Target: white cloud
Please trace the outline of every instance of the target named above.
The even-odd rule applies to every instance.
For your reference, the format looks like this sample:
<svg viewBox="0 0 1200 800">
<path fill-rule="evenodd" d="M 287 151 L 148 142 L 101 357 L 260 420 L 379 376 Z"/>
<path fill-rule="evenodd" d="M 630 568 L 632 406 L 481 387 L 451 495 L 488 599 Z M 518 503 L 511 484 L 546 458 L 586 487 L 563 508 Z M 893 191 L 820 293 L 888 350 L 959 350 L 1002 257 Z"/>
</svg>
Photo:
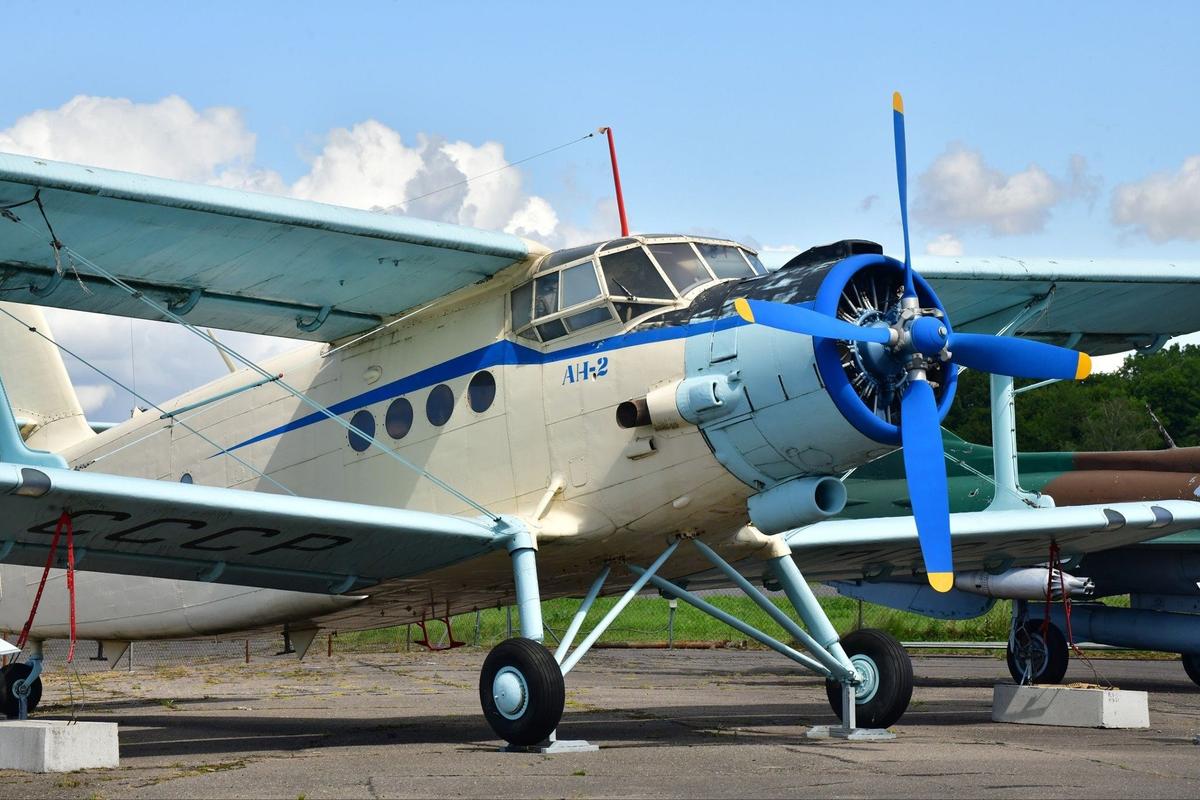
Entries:
<svg viewBox="0 0 1200 800">
<path fill-rule="evenodd" d="M 397 205 L 403 200 L 407 184 L 423 165 L 419 151 L 404 145 L 398 132 L 374 120 L 366 120 L 348 129 L 340 128 L 330 131 L 321 152 L 312 160 L 309 172 L 291 186 L 287 193 L 299 198 L 358 208 L 385 208 Z"/>
<path fill-rule="evenodd" d="M 86 415 L 92 415 L 98 412 L 103 408 L 104 404 L 115 396 L 115 391 L 112 385 L 106 384 L 76 384 L 75 389 L 77 397 Z"/>
<path fill-rule="evenodd" d="M 584 225 L 564 221 L 546 199 L 523 191 L 521 170 L 509 167 L 502 144 L 495 142 L 471 143 L 418 133 L 411 145 L 395 130 L 373 118 L 327 132 L 309 163 L 307 172 L 290 184 L 276 171 L 255 162 L 256 139 L 238 109 L 224 106 L 198 109 L 176 95 L 145 104 L 119 98 L 78 96 L 56 109 L 34 110 L 0 133 L 0 151 L 299 198 L 511 232 L 559 247 L 613 236 L 616 214 L 609 199 L 587 212 Z M 135 383 L 137 390 L 157 403 L 222 374 L 225 369 L 214 348 L 193 335 L 172 325 L 47 309 L 51 324 L 60 341 L 120 380 Z M 93 371 L 72 360 L 67 365 L 88 412 L 99 419 L 124 419 L 135 401 L 127 393 L 102 383 Z M 255 360 L 298 346 L 296 341 L 240 334 L 222 334 L 221 339 Z"/>
<path fill-rule="evenodd" d="M 1200 240 L 1200 155 L 1188 157 L 1177 172 L 1153 174 L 1140 181 L 1120 185 L 1115 188 L 1112 199 L 1112 218 L 1115 224 L 1129 226 L 1156 242 L 1163 242 L 1174 239 Z"/>
<path fill-rule="evenodd" d="M 927 243 L 925 250 L 927 254 L 939 256 L 959 256 L 963 255 L 963 247 L 961 241 L 952 234 L 944 233 L 939 235 L 931 241 Z"/>
<path fill-rule="evenodd" d="M 523 206 L 515 212 L 505 227 L 505 232 L 528 237 L 549 237 L 554 233 L 559 221 L 556 213 L 549 203 L 542 198 L 537 196 L 528 198 Z"/>
<path fill-rule="evenodd" d="M 229 106 L 197 110 L 177 95 L 152 103 L 138 103 L 122 98 L 80 96 L 53 110 L 40 110 L 19 118 L 11 128 L 0 131 L 0 151 L 35 156 L 197 182 L 220 182 L 222 168 L 244 169 L 255 153 L 255 135 L 247 130 L 239 111 Z"/>
<path fill-rule="evenodd" d="M 980 227 L 997 236 L 1033 233 L 1043 230 L 1054 206 L 1066 199 L 1094 197 L 1097 191 L 1097 179 L 1087 174 L 1086 160 L 1082 156 L 1072 155 L 1065 180 L 1056 179 L 1035 163 L 1023 170 L 1009 175 L 986 164 L 980 152 L 955 142 L 918 178 L 920 193 L 914 209 L 916 218 L 933 227 L 958 231 Z"/>
</svg>

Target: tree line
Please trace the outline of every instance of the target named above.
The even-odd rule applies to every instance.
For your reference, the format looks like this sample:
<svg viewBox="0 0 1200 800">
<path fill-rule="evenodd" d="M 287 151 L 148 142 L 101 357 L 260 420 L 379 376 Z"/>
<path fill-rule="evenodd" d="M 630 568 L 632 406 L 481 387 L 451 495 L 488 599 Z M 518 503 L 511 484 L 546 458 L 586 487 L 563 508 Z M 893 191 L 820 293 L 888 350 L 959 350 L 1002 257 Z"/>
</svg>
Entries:
<svg viewBox="0 0 1200 800">
<path fill-rule="evenodd" d="M 1180 447 L 1200 445 L 1200 346 L 1173 345 L 1156 353 L 1131 355 L 1119 371 L 1094 375 L 1083 381 L 1060 381 L 1016 396 L 1018 449 L 1023 452 L 1050 451 L 1102 451 L 1167 448 L 1167 435 Z M 966 369 L 959 376 L 957 400 L 943 423 L 947 429 L 969 441 L 984 444 L 991 443 L 989 375 Z M 1020 380 L 1016 386 L 1030 385 L 1035 381 Z"/>
</svg>

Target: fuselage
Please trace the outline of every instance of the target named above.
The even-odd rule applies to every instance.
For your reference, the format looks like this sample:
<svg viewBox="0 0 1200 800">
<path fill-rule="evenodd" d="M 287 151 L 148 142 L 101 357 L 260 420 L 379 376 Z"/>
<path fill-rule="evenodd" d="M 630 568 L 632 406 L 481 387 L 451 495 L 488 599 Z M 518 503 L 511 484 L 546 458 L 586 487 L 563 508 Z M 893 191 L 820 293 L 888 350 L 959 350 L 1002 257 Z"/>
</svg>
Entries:
<svg viewBox="0 0 1200 800">
<path fill-rule="evenodd" d="M 680 237 L 625 240 L 532 259 L 355 342 L 305 346 L 262 365 L 401 456 L 494 512 L 517 516 L 538 533 L 543 597 L 580 592 L 604 560 L 652 558 L 679 531 L 724 542 L 747 523 L 746 498 L 770 483 L 849 466 L 885 450 L 851 430 L 834 410 L 815 371 L 810 340 L 742 327 L 740 354 L 727 307 L 729 295 L 772 280 L 750 252 L 729 242 Z M 256 491 L 291 491 L 297 495 L 471 516 L 478 512 L 370 442 L 323 417 L 271 382 L 246 390 L 258 377 L 244 369 L 162 404 L 171 417 L 151 410 L 62 451 L 74 469 Z M 379 586 L 367 600 L 88 573 L 78 581 L 79 636 L 118 639 L 201 635 L 310 619 L 343 627 L 378 626 L 503 603 L 511 596 L 511 568 L 501 553 L 413 580 Z M 620 404 L 715 369 L 742 375 L 732 430 L 719 416 L 696 424 L 620 426 L 615 413 Z M 39 570 L 3 567 L 0 628 L 18 629 L 31 602 Z M 129 520 L 126 537 L 171 536 L 201 542 L 206 535 L 185 519 Z M 34 632 L 45 637 L 65 634 L 65 591 L 56 572 Z M 769 412 L 779 418 L 760 431 L 752 420 Z M 815 415 L 828 417 L 830 425 L 797 425 Z M 692 568 L 681 558 L 674 569 L 681 574 Z M 764 437 L 786 439 L 774 450 Z M 75 523 L 86 529 L 86 512 Z"/>
</svg>

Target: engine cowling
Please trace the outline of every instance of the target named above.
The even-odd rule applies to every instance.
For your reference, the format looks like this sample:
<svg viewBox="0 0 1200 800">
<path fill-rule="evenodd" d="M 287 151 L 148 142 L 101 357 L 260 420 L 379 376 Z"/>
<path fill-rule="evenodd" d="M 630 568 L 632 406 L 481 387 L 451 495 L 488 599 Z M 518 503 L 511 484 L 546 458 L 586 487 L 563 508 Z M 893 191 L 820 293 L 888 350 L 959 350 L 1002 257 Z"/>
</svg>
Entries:
<svg viewBox="0 0 1200 800">
<path fill-rule="evenodd" d="M 655 413 L 663 404 L 664 389 L 651 404 L 650 418 L 676 417 L 701 427 L 718 461 L 761 496 L 799 479 L 835 475 L 890 452 L 899 442 L 899 395 L 906 374 L 902 364 L 891 364 L 884 348 L 797 335 L 763 326 L 742 324 L 728 303 L 734 296 L 810 306 L 861 324 L 887 324 L 886 313 L 903 287 L 903 266 L 877 252 L 858 253 L 845 258 L 817 260 L 804 256 L 772 274 L 721 286 L 720 296 L 703 298 L 693 322 L 711 319 L 712 335 L 688 338 L 686 354 L 686 377 L 672 387 L 673 414 Z M 770 507 L 773 529 L 784 524 L 792 507 L 791 527 L 819 520 L 818 505 L 789 501 L 755 501 L 759 507 Z M 942 416 L 950 409 L 955 381 L 953 371 L 935 372 L 931 376 Z M 930 287 L 918 280 L 923 306 L 940 308 Z"/>
</svg>

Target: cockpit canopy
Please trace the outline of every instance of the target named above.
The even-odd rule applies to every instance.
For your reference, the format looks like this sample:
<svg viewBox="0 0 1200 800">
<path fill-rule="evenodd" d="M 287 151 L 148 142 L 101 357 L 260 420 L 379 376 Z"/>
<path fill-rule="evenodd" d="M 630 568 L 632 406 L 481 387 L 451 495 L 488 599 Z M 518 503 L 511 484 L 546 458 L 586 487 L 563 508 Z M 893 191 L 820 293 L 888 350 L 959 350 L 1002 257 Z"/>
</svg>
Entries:
<svg viewBox="0 0 1200 800">
<path fill-rule="evenodd" d="M 702 238 L 653 234 L 633 236 L 559 251 L 547 255 L 537 264 L 534 277 L 512 290 L 510 297 L 511 328 L 518 336 L 546 343 L 588 327 L 615 320 L 625 323 L 666 306 L 672 306 L 702 286 L 726 279 L 746 277 L 767 272 L 754 252 L 731 241 Z"/>
</svg>

